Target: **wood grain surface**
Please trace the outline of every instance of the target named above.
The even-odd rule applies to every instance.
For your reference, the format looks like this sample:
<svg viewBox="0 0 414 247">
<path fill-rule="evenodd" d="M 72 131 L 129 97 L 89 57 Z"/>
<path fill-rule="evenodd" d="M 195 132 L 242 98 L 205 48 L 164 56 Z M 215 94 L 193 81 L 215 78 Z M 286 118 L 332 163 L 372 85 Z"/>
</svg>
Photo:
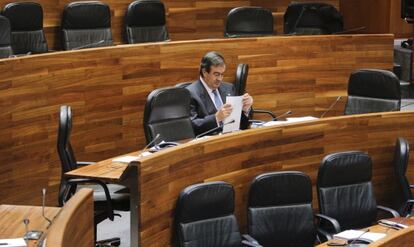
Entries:
<svg viewBox="0 0 414 247">
<path fill-rule="evenodd" d="M 94 246 L 94 213 L 93 190 L 84 188 L 80 190 L 65 204 L 52 224 L 47 234 L 46 245 L 45 247 L 71 247 L 75 246 L 80 247 L 89 247 Z"/>
<path fill-rule="evenodd" d="M 219 136 L 212 137 L 206 140 L 200 140 L 174 147 L 144 158 L 138 162 L 138 178 L 140 195 L 139 206 L 140 246 L 169 246 L 171 241 L 174 210 L 177 198 L 181 190 L 192 184 L 210 181 L 227 181 L 235 187 L 236 215 L 242 231 L 246 229 L 246 204 L 251 180 L 256 176 L 262 173 L 274 171 L 302 171 L 310 176 L 313 186 L 313 207 L 317 209 L 317 199 L 315 186 L 319 166 L 323 157 L 329 153 L 353 150 L 358 150 L 366 152 L 373 158 L 373 184 L 377 200 L 381 203 L 389 202 L 395 187 L 395 180 L 392 161 L 396 137 L 405 137 L 413 146 L 414 138 L 414 111 L 404 112 L 370 114 L 338 117 L 314 120 L 307 122 L 255 129 Z M 413 178 L 413 169 L 409 168 L 410 177 Z M 409 167 L 413 166 L 413 160 L 409 161 Z"/>
<path fill-rule="evenodd" d="M 56 148 L 58 113 L 60 105 L 66 104 L 71 106 L 73 116 L 72 145 L 79 161 L 98 161 L 141 149 L 146 145 L 142 126 L 144 107 L 147 95 L 156 88 L 174 85 L 179 82 L 197 79 L 200 59 L 207 51 L 216 50 L 224 54 L 227 64 L 227 70 L 224 80 L 233 82 L 237 63 L 246 63 L 250 65 L 247 90 L 254 97 L 254 107 L 274 110 L 277 115 L 291 109 L 294 116 L 320 116 L 339 95 L 346 96 L 348 77 L 353 70 L 360 68 L 392 69 L 393 35 L 388 35 L 276 37 L 187 41 L 140 45 L 131 45 L 36 55 L 18 58 L 0 60 L 0 177 L 0 203 L 40 205 L 39 195 L 43 187 L 48 187 L 48 205 L 57 205 L 57 193 L 60 180 L 60 163 Z M 344 98 L 327 116 L 342 115 L 345 103 Z"/>
<path fill-rule="evenodd" d="M 224 35 L 224 27 L 227 14 L 232 8 L 242 6 L 262 6 L 271 9 L 275 17 L 275 31 L 279 34 L 283 34 L 283 15 L 287 7 L 291 0 L 223 0 L 219 1 L 203 0 L 162 0 L 166 7 L 167 25 L 170 35 L 170 39 L 174 41 L 181 40 L 188 40 L 212 38 L 222 38 Z M 42 5 L 44 12 L 44 27 L 49 47 L 55 50 L 61 50 L 60 31 L 61 16 L 65 5 L 74 1 L 68 0 L 34 0 Z M 125 13 L 128 6 L 134 0 L 106 0 L 101 1 L 109 5 L 111 12 L 111 23 L 114 40 L 116 44 L 124 43 L 121 38 L 123 30 Z M 319 2 L 324 2 L 332 4 L 339 9 L 339 0 L 319 0 Z M 4 7 L 7 3 L 25 1 L 21 0 L 12 1 L 8 0 L 0 0 L 0 6 Z M 314 0 L 297 0 L 297 2 L 311 2 Z"/>
</svg>

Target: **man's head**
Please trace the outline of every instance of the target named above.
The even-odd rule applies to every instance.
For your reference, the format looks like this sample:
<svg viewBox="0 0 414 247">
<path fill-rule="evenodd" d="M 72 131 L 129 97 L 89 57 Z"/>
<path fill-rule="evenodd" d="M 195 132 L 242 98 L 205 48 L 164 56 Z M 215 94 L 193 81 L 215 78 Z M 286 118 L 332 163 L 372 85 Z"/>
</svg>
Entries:
<svg viewBox="0 0 414 247">
<path fill-rule="evenodd" d="M 221 84 L 226 68 L 225 61 L 223 57 L 220 53 L 212 51 L 205 54 L 201 61 L 200 68 L 200 75 L 208 86 L 213 90 L 218 88 Z"/>
</svg>

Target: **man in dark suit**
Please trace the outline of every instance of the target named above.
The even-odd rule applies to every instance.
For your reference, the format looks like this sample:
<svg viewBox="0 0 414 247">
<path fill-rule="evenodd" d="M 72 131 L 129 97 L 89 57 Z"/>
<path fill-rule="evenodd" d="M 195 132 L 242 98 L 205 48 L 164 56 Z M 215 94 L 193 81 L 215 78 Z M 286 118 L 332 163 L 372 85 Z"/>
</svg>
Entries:
<svg viewBox="0 0 414 247">
<path fill-rule="evenodd" d="M 225 103 L 226 96 L 235 96 L 235 89 L 233 85 L 222 81 L 226 67 L 224 59 L 222 55 L 216 52 L 209 52 L 201 59 L 200 70 L 200 78 L 187 87 L 191 95 L 191 118 L 194 131 L 196 135 L 212 129 L 222 124 L 225 118 L 229 116 L 233 109 L 231 105 Z M 249 127 L 248 117 L 253 101 L 252 97 L 247 93 L 243 95 L 243 105 L 241 117 L 240 128 L 245 129 Z"/>
</svg>

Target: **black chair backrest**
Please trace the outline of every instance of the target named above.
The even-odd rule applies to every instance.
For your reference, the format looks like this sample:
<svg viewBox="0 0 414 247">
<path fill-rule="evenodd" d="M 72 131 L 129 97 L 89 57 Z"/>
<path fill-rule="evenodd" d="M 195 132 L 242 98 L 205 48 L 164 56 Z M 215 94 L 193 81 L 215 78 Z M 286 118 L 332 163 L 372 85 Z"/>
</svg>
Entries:
<svg viewBox="0 0 414 247">
<path fill-rule="evenodd" d="M 237 67 L 236 71 L 236 75 L 235 84 L 234 83 L 236 95 L 242 96 L 245 92 L 249 68 L 249 65 L 247 64 L 239 64 Z"/>
<path fill-rule="evenodd" d="M 109 6 L 99 1 L 86 1 L 84 2 L 73 2 L 66 5 L 63 11 L 61 27 L 62 29 L 62 45 L 64 50 L 80 49 L 85 48 L 99 47 L 111 45 L 113 44 L 111 28 L 111 16 Z"/>
<path fill-rule="evenodd" d="M 237 221 L 234 212 L 234 189 L 230 184 L 223 182 L 209 182 L 207 183 L 197 184 L 187 187 L 180 193 L 175 211 L 175 237 L 178 242 L 178 246 L 185 247 L 207 247 L 211 246 L 220 247 L 237 247 L 241 246 L 241 235 L 239 231 Z"/>
<path fill-rule="evenodd" d="M 227 16 L 224 37 L 245 37 L 274 35 L 273 26 L 273 17 L 271 11 L 268 9 L 260 7 L 244 6 L 246 7 L 240 7 L 234 8 L 230 10 Z"/>
<path fill-rule="evenodd" d="M 365 153 L 358 151 L 351 151 L 347 152 L 334 153 L 326 156 L 322 161 L 319 169 L 317 181 L 317 187 L 319 206 L 321 213 L 334 218 L 338 221 L 342 230 L 363 228 L 371 225 L 376 219 L 377 214 L 376 207 L 376 202 L 371 181 L 372 175 L 372 162 L 370 156 Z"/>
<path fill-rule="evenodd" d="M 259 242 L 263 247 L 280 246 L 289 246 L 306 247 L 313 246 L 316 238 L 316 232 L 313 215 L 312 204 L 312 186 L 310 178 L 305 173 L 292 171 L 290 172 L 273 172 L 260 175 L 253 180 L 249 193 L 248 210 L 248 222 L 249 234 Z"/>
<path fill-rule="evenodd" d="M 147 143 L 151 142 L 156 135 L 161 134 L 155 144 L 161 141 L 175 141 L 193 138 L 195 137 L 190 118 L 190 105 L 191 97 L 189 92 L 186 88 L 171 87 L 169 88 L 162 88 L 152 91 L 148 96 L 144 112 L 144 129 Z"/>
<path fill-rule="evenodd" d="M 399 111 L 401 106 L 401 94 L 399 80 L 392 72 L 384 70 L 368 69 L 361 69 L 363 70 L 358 70 L 352 73 L 349 79 L 348 86 L 348 99 L 345 108 L 345 115 L 390 111 Z"/>
<path fill-rule="evenodd" d="M 0 58 L 6 58 L 14 54 L 11 46 L 11 40 L 10 35 L 11 37 L 10 24 L 9 19 L 1 15 L 0 16 Z"/>
<path fill-rule="evenodd" d="M 10 21 L 11 27 L 11 42 L 13 50 L 15 54 L 40 53 L 44 53 L 48 51 L 47 41 L 43 29 L 43 10 L 40 4 L 33 2 L 16 2 L 14 3 L 10 3 L 5 6 L 3 10 L 3 15 L 7 17 Z"/>
<path fill-rule="evenodd" d="M 76 192 L 76 186 L 71 186 L 73 187 L 67 190 L 67 180 L 64 175 L 65 173 L 75 169 L 78 167 L 71 145 L 70 140 L 71 131 L 72 127 L 72 120 L 71 107 L 65 105 L 60 107 L 60 111 L 58 132 L 57 145 L 57 149 L 61 164 L 61 179 L 59 197 L 59 204 L 61 205 L 70 198 L 71 195 Z M 67 192 L 69 194 L 63 194 Z"/>
<path fill-rule="evenodd" d="M 413 199 L 412 194 L 410 188 L 410 184 L 406 176 L 406 174 L 409 158 L 409 144 L 407 140 L 401 137 L 396 140 L 394 155 L 393 163 L 397 181 L 397 186 L 396 190 L 393 194 L 393 203 L 394 207 L 393 208 L 397 210 L 401 215 L 405 215 L 410 212 L 407 211 L 407 206 L 406 204 L 407 200 Z"/>
<path fill-rule="evenodd" d="M 339 11 L 333 6 L 329 4 L 323 3 L 301 3 L 296 2 L 289 4 L 287 9 L 284 15 L 284 33 L 287 34 L 305 35 L 320 34 L 330 34 L 343 31 L 343 18 Z"/>
<path fill-rule="evenodd" d="M 138 0 L 131 3 L 128 8 L 125 18 L 125 22 L 127 41 L 130 44 L 148 42 L 164 41 L 169 39 L 168 31 L 166 25 L 165 9 L 164 5 L 161 1 L 155 0 Z"/>
</svg>

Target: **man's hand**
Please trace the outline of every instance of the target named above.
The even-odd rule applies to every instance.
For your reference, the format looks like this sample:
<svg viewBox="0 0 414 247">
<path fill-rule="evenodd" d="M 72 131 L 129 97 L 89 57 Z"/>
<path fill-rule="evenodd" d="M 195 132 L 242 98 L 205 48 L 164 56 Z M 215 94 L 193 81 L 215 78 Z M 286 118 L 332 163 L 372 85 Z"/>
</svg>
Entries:
<svg viewBox="0 0 414 247">
<path fill-rule="evenodd" d="M 231 105 L 229 104 L 224 104 L 215 114 L 217 122 L 223 122 L 225 118 L 227 118 L 231 113 L 233 109 Z"/>
<path fill-rule="evenodd" d="M 241 97 L 243 97 L 242 101 L 243 105 L 243 112 L 248 113 L 253 103 L 253 98 L 247 93 L 246 93 Z"/>
</svg>

